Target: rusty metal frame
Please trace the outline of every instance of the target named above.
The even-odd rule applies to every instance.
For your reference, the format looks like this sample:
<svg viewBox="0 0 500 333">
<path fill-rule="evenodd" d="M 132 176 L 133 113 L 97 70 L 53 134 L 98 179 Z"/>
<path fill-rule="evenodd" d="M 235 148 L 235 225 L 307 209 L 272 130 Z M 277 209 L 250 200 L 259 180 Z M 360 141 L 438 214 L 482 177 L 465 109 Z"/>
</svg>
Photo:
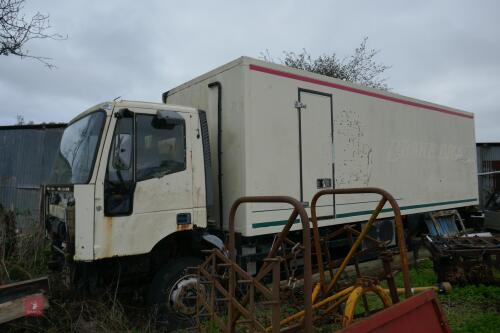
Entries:
<svg viewBox="0 0 500 333">
<path fill-rule="evenodd" d="M 319 191 L 315 194 L 311 202 L 311 221 L 313 225 L 313 236 L 317 263 L 320 276 L 320 282 L 323 294 L 327 295 L 337 283 L 344 270 L 353 257 L 362 241 L 367 235 L 369 230 L 388 201 L 394 214 L 397 238 L 399 249 L 401 266 L 406 298 L 412 295 L 411 289 L 407 255 L 401 213 L 398 203 L 391 194 L 382 189 L 373 187 L 366 188 L 327 189 Z M 319 233 L 316 206 L 319 198 L 325 195 L 335 195 L 337 194 L 378 194 L 382 197 L 369 219 L 347 254 L 331 281 L 327 284 L 325 280 L 325 275 L 321 247 L 321 239 Z"/>
<path fill-rule="evenodd" d="M 312 329 L 313 316 L 312 309 L 312 273 L 310 233 L 309 218 L 302 204 L 294 198 L 287 196 L 249 196 L 237 199 L 233 204 L 230 211 L 229 220 L 229 242 L 228 247 L 230 259 L 236 263 L 235 234 L 235 218 L 236 212 L 239 206 L 244 203 L 287 203 L 293 206 L 294 209 L 282 231 L 274 243 L 266 259 L 274 258 L 277 252 L 283 243 L 291 229 L 297 217 L 299 216 L 302 224 L 302 233 L 303 237 L 302 244 L 304 248 L 304 312 L 303 328 L 307 331 Z M 268 262 L 264 261 L 264 263 L 255 278 L 259 280 L 265 275 Z M 242 302 L 245 306 L 248 301 L 248 297 L 246 295 Z M 236 313 L 233 323 L 238 319 L 240 313 Z M 279 317 L 278 319 L 278 328 L 279 326 Z"/>
<path fill-rule="evenodd" d="M 309 333 L 313 328 L 313 321 L 339 310 L 350 299 L 351 306 L 362 296 L 366 314 L 370 313 L 365 296 L 366 292 L 376 291 L 383 300 L 384 306 L 399 302 L 396 286 L 393 279 L 392 262 L 392 252 L 386 250 L 386 244 L 369 236 L 368 232 L 387 202 L 391 205 L 394 215 L 406 298 L 412 296 L 401 214 L 396 200 L 387 191 L 377 188 L 355 188 L 351 189 L 328 189 L 317 192 L 311 201 L 311 220 L 308 216 L 302 204 L 296 199 L 286 196 L 264 196 L 242 197 L 235 201 L 231 208 L 229 217 L 228 258 L 217 248 L 198 269 L 199 275 L 203 282 L 211 285 L 210 297 L 197 297 L 197 307 L 208 310 L 208 314 L 222 332 L 234 333 L 238 324 L 249 324 L 252 331 L 267 332 L 294 332 L 301 329 Z M 253 277 L 236 264 L 235 218 L 238 207 L 245 203 L 289 203 L 294 209 L 281 233 L 278 233 L 272 246 L 258 273 Z M 382 197 L 364 227 L 359 231 L 348 225 L 320 239 L 316 211 L 316 206 L 320 197 L 334 194 L 378 194 Z M 283 319 L 280 318 L 280 265 L 287 257 L 278 256 L 281 246 L 291 242 L 287 237 L 298 216 L 302 223 L 302 245 L 304 264 L 303 271 L 304 305 L 303 309 Z M 363 278 L 359 270 L 357 257 L 369 250 L 358 251 L 360 245 L 363 240 L 367 240 L 375 244 L 383 263 L 384 273 L 383 278 L 388 281 L 389 291 L 384 291 L 378 284 L 378 279 Z M 330 279 L 328 283 L 325 278 L 325 270 L 321 246 L 327 241 L 342 234 L 347 232 L 351 245 L 348 255 L 340 262 L 337 269 L 326 250 Z M 257 291 L 265 301 L 259 303 L 271 305 L 272 309 L 270 325 L 266 327 L 255 317 L 255 301 Z M 354 285 L 339 289 L 338 282 L 347 265 L 353 260 L 358 280 Z M 222 320 L 215 312 L 215 291 L 223 296 L 219 301 L 227 302 L 227 320 Z M 312 246 L 314 247 L 320 280 L 312 289 Z M 228 286 L 226 289 L 217 279 L 222 276 L 217 271 L 217 267 L 226 269 L 224 275 Z M 272 288 L 268 288 L 262 279 L 272 273 L 271 284 Z M 236 287 L 243 284 L 249 287 L 237 296 Z M 321 310 L 322 315 L 313 318 L 313 311 Z M 311 244 L 310 221 L 313 229 L 313 244 Z M 353 314 L 347 314 L 351 319 L 343 322 L 350 325 Z M 198 323 L 200 310 L 198 310 Z M 355 290 L 357 295 L 352 295 Z"/>
<path fill-rule="evenodd" d="M 209 291 L 209 295 L 206 294 L 206 288 L 199 286 L 197 298 L 197 310 L 198 314 L 197 319 L 198 330 L 201 330 L 200 315 L 200 308 L 207 311 L 206 315 L 210 317 L 211 321 L 223 332 L 235 332 L 236 324 L 246 324 L 250 325 L 251 332 L 266 332 L 266 329 L 256 316 L 256 307 L 254 301 L 257 294 L 265 300 L 261 302 L 271 306 L 272 316 L 273 333 L 279 333 L 280 305 L 280 292 L 279 288 L 280 276 L 280 269 L 281 257 L 270 258 L 265 261 L 269 263 L 264 274 L 271 273 L 272 275 L 271 289 L 267 287 L 264 283 L 253 277 L 245 271 L 218 249 L 209 250 L 210 254 L 204 262 L 198 268 L 198 274 L 201 284 L 210 286 Z M 248 288 L 248 303 L 244 305 L 236 299 L 236 285 L 246 285 Z M 216 305 L 217 301 L 227 303 L 228 315 L 226 321 L 216 313 Z M 228 277 L 229 285 L 227 288 L 217 279 L 218 276 L 217 271 L 221 269 L 225 269 L 225 273 Z M 235 321 L 236 312 L 246 318 L 245 320 Z M 222 298 L 217 299 L 217 294 L 222 295 Z"/>
<path fill-rule="evenodd" d="M 302 243 L 304 254 L 304 302 L 303 319 L 299 325 L 288 327 L 289 331 L 303 329 L 308 332 L 312 331 L 313 314 L 312 303 L 312 276 L 311 247 L 309 218 L 302 204 L 297 200 L 288 196 L 253 196 L 239 198 L 232 205 L 229 216 L 229 239 L 228 244 L 229 258 L 225 258 L 223 253 L 219 250 L 214 250 L 211 256 L 198 269 L 201 279 L 212 285 L 210 304 L 197 297 L 198 308 L 203 307 L 209 311 L 218 328 L 225 332 L 235 332 L 236 323 L 249 323 L 252 329 L 264 331 L 280 332 L 280 264 L 282 259 L 276 256 L 297 218 L 301 218 L 303 239 Z M 245 203 L 288 203 L 294 208 L 283 230 L 278 236 L 255 278 L 251 276 L 236 264 L 235 232 L 235 218 L 238 207 Z M 247 305 L 254 309 L 254 297 L 257 290 L 267 299 L 266 303 L 272 306 L 271 330 L 265 328 L 255 319 L 255 311 L 248 311 Z M 214 310 L 214 293 L 215 289 L 224 296 L 223 301 L 228 303 L 228 321 L 226 326 L 223 320 L 216 315 Z M 225 267 L 228 275 L 228 286 L 227 290 L 214 278 L 216 266 Z M 249 290 L 242 298 L 240 303 L 236 298 L 236 287 L 237 283 L 245 283 L 250 286 Z M 270 290 L 259 281 L 272 271 L 272 289 Z M 210 273 L 205 268 L 211 262 L 214 270 Z M 242 315 L 247 320 L 237 321 Z M 222 264 L 216 265 L 216 260 L 222 261 Z M 243 279 L 237 279 L 238 275 Z"/>
</svg>

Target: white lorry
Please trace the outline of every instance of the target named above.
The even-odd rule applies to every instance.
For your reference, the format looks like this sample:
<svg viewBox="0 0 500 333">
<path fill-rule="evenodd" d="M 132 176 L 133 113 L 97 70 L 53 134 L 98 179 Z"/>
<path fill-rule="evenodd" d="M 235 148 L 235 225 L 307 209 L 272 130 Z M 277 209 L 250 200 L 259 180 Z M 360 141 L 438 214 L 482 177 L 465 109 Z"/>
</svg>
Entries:
<svg viewBox="0 0 500 333">
<path fill-rule="evenodd" d="M 65 263 L 71 262 L 73 282 L 91 288 L 110 279 L 119 268 L 122 275 L 151 282 L 150 300 L 166 306 L 165 313 L 189 316 L 194 312 L 193 304 L 183 298 L 196 283 L 195 277 L 182 274 L 185 267 L 195 265 L 200 261 L 202 248 L 221 247 L 231 205 L 238 197 L 252 195 L 287 195 L 297 198 L 307 207 L 314 194 L 320 189 L 370 186 L 384 188 L 396 197 L 404 215 L 418 217 L 427 212 L 474 205 L 478 204 L 474 127 L 474 117 L 471 113 L 349 83 L 340 80 L 253 59 L 243 57 L 163 93 L 163 103 L 120 101 L 101 103 L 73 119 L 64 132 L 52 179 L 45 192 L 45 222 L 57 253 L 65 253 Z M 259 253 L 265 252 L 291 212 L 289 207 L 278 204 L 245 204 L 237 213 L 238 252 L 242 266 L 251 272 L 258 266 Z M 377 199 L 366 194 L 321 199 L 318 205 L 320 228 L 334 228 L 341 224 L 366 221 Z M 64 265 L 62 256 L 55 255 L 53 265 L 60 270 Z M 391 222 L 392 211 L 386 207 L 380 217 Z"/>
</svg>

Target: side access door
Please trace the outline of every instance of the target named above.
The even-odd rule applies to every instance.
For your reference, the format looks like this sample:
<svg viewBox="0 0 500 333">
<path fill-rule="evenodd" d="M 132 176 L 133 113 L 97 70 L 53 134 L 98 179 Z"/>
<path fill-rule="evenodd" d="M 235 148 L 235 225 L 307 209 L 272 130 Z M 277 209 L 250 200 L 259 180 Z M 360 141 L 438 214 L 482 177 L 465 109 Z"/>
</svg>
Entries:
<svg viewBox="0 0 500 333">
<path fill-rule="evenodd" d="M 300 176 L 300 197 L 301 201 L 309 204 L 316 192 L 323 189 L 334 187 L 333 125 L 333 108 L 332 95 L 326 93 L 305 89 L 299 88 L 298 93 L 298 101 L 296 104 L 299 114 Z M 319 220 L 333 219 L 335 215 L 335 198 L 332 196 L 323 196 L 317 204 L 317 212 Z"/>
</svg>

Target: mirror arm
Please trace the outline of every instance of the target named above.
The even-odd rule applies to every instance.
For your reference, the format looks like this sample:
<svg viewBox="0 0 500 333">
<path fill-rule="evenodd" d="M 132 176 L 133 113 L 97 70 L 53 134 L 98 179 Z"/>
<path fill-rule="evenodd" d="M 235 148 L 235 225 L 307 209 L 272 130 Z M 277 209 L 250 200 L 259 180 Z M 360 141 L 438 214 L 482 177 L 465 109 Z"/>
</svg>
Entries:
<svg viewBox="0 0 500 333">
<path fill-rule="evenodd" d="M 123 176 L 120 169 L 115 170 L 117 171 L 117 175 L 120 182 L 120 185 L 122 185 L 124 189 L 128 192 L 129 191 L 129 187 L 128 187 L 126 182 L 124 181 Z"/>
</svg>

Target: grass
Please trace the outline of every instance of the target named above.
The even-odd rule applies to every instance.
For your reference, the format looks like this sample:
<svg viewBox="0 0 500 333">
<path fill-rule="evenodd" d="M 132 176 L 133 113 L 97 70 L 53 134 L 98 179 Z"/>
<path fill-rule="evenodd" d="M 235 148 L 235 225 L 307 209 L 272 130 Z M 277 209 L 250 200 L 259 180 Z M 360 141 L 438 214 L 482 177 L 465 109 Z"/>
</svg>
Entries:
<svg viewBox="0 0 500 333">
<path fill-rule="evenodd" d="M 144 307 L 131 308 L 125 306 L 120 302 L 116 300 L 108 293 L 98 297 L 82 299 L 70 298 L 72 299 L 51 299 L 49 308 L 43 317 L 33 318 L 23 318 L 7 323 L 3 326 L 0 326 L 0 331 L 13 333 L 22 332 L 47 332 L 51 333 L 80 332 L 86 333 L 95 332 L 127 332 L 131 333 L 140 332 L 154 332 L 156 329 L 153 316 L 148 313 Z"/>
<path fill-rule="evenodd" d="M 500 287 L 494 286 L 472 285 L 461 287 L 457 287 L 448 295 L 440 295 L 439 297 L 449 321 L 450 326 L 454 332 L 475 332 L 479 333 L 496 332 L 500 331 Z"/>
<path fill-rule="evenodd" d="M 23 318 L 0 325 L 0 332 L 47 332 L 51 333 L 74 332 L 150 332 L 155 330 L 154 318 L 149 309 L 143 306 L 134 306 L 133 302 L 125 302 L 115 297 L 113 285 L 105 292 L 95 297 L 79 298 L 69 294 L 57 279 L 57 276 L 51 279 L 51 289 L 50 306 L 43 317 L 37 318 Z M 0 285 L 44 276 L 49 274 L 47 263 L 51 255 L 49 243 L 45 240 L 43 228 L 37 227 L 22 233 L 8 235 L 4 233 L 0 233 Z M 0 224 L 5 213 L 0 210 Z M 5 246 L 7 238 L 9 247 Z"/>
<path fill-rule="evenodd" d="M 156 325 L 149 309 L 140 305 L 134 307 L 129 304 L 123 305 L 113 294 L 112 290 L 97 298 L 91 299 L 84 299 L 57 297 L 51 298 L 51 306 L 45 316 L 41 318 L 25 318 L 12 322 L 0 327 L 0 331 L 21 332 L 27 331 L 36 332 L 136 332 L 152 332 L 156 330 Z M 451 293 L 438 296 L 453 332 L 458 333 L 474 332 L 481 333 L 500 332 L 500 286 L 468 285 L 454 287 Z M 43 240 L 43 234 L 39 231 L 16 236 L 15 249 L 9 256 L 0 258 L 0 282 L 6 283 L 14 281 L 32 278 L 46 274 L 46 263 L 50 255 L 47 245 Z M 413 287 L 436 285 L 437 280 L 430 259 L 420 262 L 418 269 L 412 268 L 410 272 Z M 325 323 L 317 332 L 332 332 L 340 328 L 340 324 L 331 324 L 331 318 L 329 323 Z M 368 295 L 370 309 L 381 308 L 381 302 L 375 295 Z M 282 312 L 292 313 L 298 310 L 295 307 L 285 302 L 282 305 Z M 217 332 L 218 330 L 207 322 L 204 327 L 206 332 Z M 396 283 L 399 287 L 403 286 L 401 273 L 395 276 Z M 266 316 L 270 318 L 268 309 L 257 312 L 257 317 Z M 358 315 L 364 313 L 361 301 L 357 308 Z"/>
</svg>

